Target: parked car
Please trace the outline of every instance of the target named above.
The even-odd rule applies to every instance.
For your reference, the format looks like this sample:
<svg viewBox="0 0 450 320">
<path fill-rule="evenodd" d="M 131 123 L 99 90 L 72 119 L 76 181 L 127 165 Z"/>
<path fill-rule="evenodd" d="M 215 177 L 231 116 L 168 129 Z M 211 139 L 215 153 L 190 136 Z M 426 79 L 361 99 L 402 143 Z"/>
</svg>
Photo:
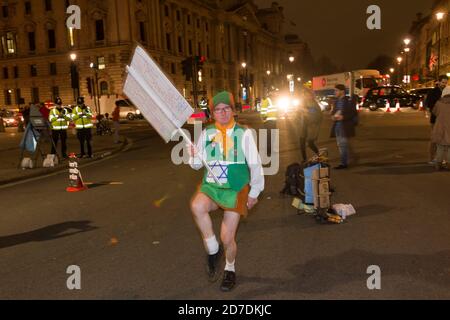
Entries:
<svg viewBox="0 0 450 320">
<path fill-rule="evenodd" d="M 118 101 L 120 108 L 120 118 L 122 119 L 126 119 L 132 121 L 138 119 L 142 119 L 144 118 L 142 114 L 138 108 L 134 106 L 130 100 L 126 99 L 122 100 Z"/>
<path fill-rule="evenodd" d="M 19 122 L 22 121 L 23 123 L 23 117 L 16 112 L 10 111 L 4 111 L 1 113 L 1 117 L 3 120 L 3 125 L 6 127 L 17 127 L 19 126 Z"/>
<path fill-rule="evenodd" d="M 400 103 L 400 107 L 411 107 L 415 109 L 419 108 L 420 97 L 416 95 L 408 93 L 407 91 L 402 88 L 398 86 L 381 86 L 369 90 L 365 97 L 363 99 L 363 107 L 368 108 L 372 111 L 375 111 L 380 108 L 385 108 L 389 100 L 391 108 L 396 107 L 397 101 Z"/>
</svg>

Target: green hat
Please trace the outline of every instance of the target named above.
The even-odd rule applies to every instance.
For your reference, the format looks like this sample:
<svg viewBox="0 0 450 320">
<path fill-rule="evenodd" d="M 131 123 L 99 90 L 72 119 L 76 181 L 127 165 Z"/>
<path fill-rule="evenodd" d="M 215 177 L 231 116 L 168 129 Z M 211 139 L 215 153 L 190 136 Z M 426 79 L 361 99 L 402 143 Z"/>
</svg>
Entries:
<svg viewBox="0 0 450 320">
<path fill-rule="evenodd" d="M 230 92 L 224 91 L 223 91 L 214 96 L 213 101 L 211 108 L 212 110 L 218 105 L 222 103 L 230 106 L 234 109 L 234 100 L 233 96 Z"/>
</svg>

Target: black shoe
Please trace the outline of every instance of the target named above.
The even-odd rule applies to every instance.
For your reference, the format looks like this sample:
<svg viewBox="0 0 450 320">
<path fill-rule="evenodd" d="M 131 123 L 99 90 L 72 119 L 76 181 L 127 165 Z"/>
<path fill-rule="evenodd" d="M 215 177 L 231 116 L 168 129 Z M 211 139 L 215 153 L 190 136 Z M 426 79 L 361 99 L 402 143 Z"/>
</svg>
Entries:
<svg viewBox="0 0 450 320">
<path fill-rule="evenodd" d="M 230 291 L 235 287 L 236 281 L 236 276 L 235 272 L 227 271 L 224 272 L 224 277 L 221 286 L 221 290 L 225 292 L 229 292 Z"/>
<path fill-rule="evenodd" d="M 207 268 L 208 278 L 210 282 L 215 282 L 219 279 L 220 273 L 219 274 L 220 267 L 220 263 L 222 259 L 223 255 L 223 251 L 222 247 L 219 247 L 219 252 L 213 255 L 209 255 L 207 258 Z"/>
<path fill-rule="evenodd" d="M 336 170 L 344 170 L 348 168 L 348 166 L 344 165 L 340 165 L 334 168 Z"/>
</svg>

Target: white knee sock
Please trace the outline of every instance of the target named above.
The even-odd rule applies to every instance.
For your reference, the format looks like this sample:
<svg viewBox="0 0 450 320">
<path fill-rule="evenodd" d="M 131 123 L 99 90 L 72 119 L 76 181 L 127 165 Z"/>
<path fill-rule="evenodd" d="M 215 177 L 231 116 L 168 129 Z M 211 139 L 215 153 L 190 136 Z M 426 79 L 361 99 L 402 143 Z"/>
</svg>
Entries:
<svg viewBox="0 0 450 320">
<path fill-rule="evenodd" d="M 226 264 L 225 271 L 235 272 L 235 261 L 231 263 L 228 262 L 228 260 L 226 260 Z"/>
<path fill-rule="evenodd" d="M 213 237 L 204 240 L 205 246 L 209 255 L 213 255 L 218 253 L 219 249 L 219 244 L 215 236 L 211 236 Z"/>
</svg>

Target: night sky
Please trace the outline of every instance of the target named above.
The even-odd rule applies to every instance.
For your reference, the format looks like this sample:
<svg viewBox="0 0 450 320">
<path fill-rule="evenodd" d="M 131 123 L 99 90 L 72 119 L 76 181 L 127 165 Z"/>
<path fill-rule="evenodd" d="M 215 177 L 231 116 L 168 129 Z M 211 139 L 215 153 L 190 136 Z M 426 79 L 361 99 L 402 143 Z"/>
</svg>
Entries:
<svg viewBox="0 0 450 320">
<path fill-rule="evenodd" d="M 433 0 L 302 0 L 278 0 L 279 5 L 284 7 L 285 18 L 293 22 L 296 26 L 290 26 L 291 31 L 297 33 L 302 39 L 308 43 L 315 59 L 325 55 L 329 56 L 333 63 L 339 67 L 343 65 L 350 70 L 365 68 L 378 54 L 385 54 L 395 57 L 404 37 L 408 34 L 411 24 L 416 18 L 416 13 L 421 12 L 427 15 L 431 10 Z M 369 16 L 366 12 L 368 5 L 378 5 L 381 9 L 382 30 L 367 30 L 366 21 Z M 270 7 L 272 0 L 253 0 L 259 8 Z"/>
</svg>

